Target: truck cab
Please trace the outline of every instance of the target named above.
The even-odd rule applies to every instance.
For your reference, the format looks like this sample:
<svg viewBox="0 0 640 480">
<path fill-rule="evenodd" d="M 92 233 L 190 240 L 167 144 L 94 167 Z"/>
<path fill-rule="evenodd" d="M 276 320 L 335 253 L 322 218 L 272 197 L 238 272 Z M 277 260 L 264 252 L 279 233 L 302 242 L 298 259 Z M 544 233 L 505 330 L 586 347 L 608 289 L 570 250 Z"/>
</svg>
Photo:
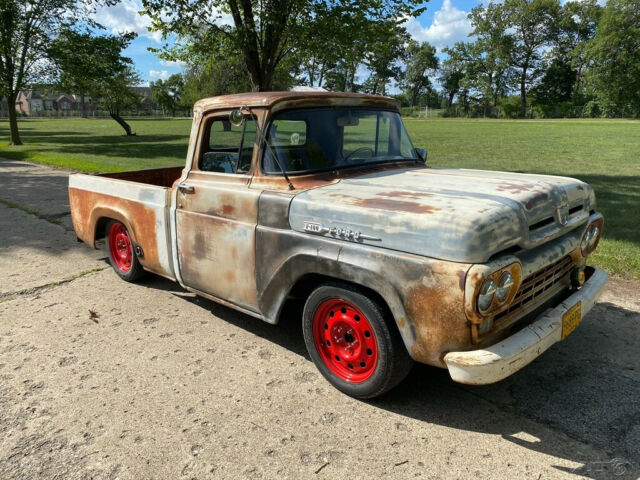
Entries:
<svg viewBox="0 0 640 480">
<path fill-rule="evenodd" d="M 596 248 L 604 226 L 590 185 L 565 177 L 428 167 L 425 151 L 413 146 L 394 99 L 370 95 L 312 92 L 269 92 L 216 97 L 196 102 L 185 167 L 101 175 L 70 175 L 69 191 L 74 227 L 79 238 L 93 245 L 104 236 L 113 268 L 124 280 L 135 281 L 145 270 L 173 279 L 186 289 L 271 323 L 277 323 L 285 303 L 294 297 L 305 301 L 301 321 L 309 355 L 326 379 L 343 392 L 363 399 L 380 395 L 402 381 L 414 360 L 448 369 L 454 381 L 475 384 L 493 383 L 510 375 L 572 332 L 595 302 L 608 279 L 604 272 L 586 265 L 587 256 Z"/>
</svg>

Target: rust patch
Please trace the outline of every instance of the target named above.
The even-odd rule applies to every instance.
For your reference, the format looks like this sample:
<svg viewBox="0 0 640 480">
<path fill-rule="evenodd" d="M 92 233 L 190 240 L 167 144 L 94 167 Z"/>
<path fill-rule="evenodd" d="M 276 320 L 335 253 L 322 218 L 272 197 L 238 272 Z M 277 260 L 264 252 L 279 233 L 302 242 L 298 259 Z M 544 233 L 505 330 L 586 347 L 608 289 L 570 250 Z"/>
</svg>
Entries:
<svg viewBox="0 0 640 480">
<path fill-rule="evenodd" d="M 141 246 L 145 255 L 139 259 L 144 268 L 153 272 L 168 275 L 160 263 L 158 254 L 156 230 L 156 219 L 155 212 L 141 203 L 109 195 L 72 188 L 69 188 L 70 207 L 73 213 L 72 217 L 74 228 L 78 237 L 87 243 L 95 247 L 95 238 L 97 223 L 104 218 L 108 218 L 120 221 L 126 226 L 134 243 Z"/>
<path fill-rule="evenodd" d="M 519 183 L 505 182 L 496 186 L 496 191 L 507 191 L 513 194 L 516 194 L 524 192 L 528 192 L 533 191 L 537 186 L 533 184 Z"/>
<path fill-rule="evenodd" d="M 413 192 L 403 191 L 391 191 L 389 192 L 382 192 L 376 195 L 383 197 L 394 198 L 399 198 L 419 200 L 426 197 L 433 197 L 434 195 L 430 193 Z"/>
<path fill-rule="evenodd" d="M 527 209 L 530 210 L 541 204 L 545 203 L 549 198 L 549 195 L 545 192 L 541 192 L 534 195 L 529 199 L 524 204 Z"/>
<path fill-rule="evenodd" d="M 413 329 L 415 341 L 410 348 L 412 357 L 417 361 L 441 367 L 445 366 L 442 358 L 447 351 L 468 350 L 471 346 L 471 334 L 464 310 L 464 283 L 460 279 L 465 277 L 471 265 L 437 261 L 431 264 L 420 279 L 407 286 L 404 295 L 404 303 L 408 318 Z"/>
<path fill-rule="evenodd" d="M 460 290 L 464 291 L 465 286 L 465 282 L 467 271 L 468 270 L 458 270 L 456 273 L 459 279 L 459 286 Z"/>
<path fill-rule="evenodd" d="M 197 102 L 193 108 L 201 108 L 205 110 L 214 109 L 237 108 L 244 105 L 251 107 L 261 107 L 272 108 L 276 105 L 278 109 L 303 107 L 304 106 L 333 106 L 338 105 L 373 106 L 398 110 L 399 102 L 395 99 L 388 97 L 373 95 L 336 92 L 254 92 L 238 94 L 226 95 L 202 99 Z"/>
<path fill-rule="evenodd" d="M 249 189 L 245 179 L 228 180 L 223 178 L 219 180 L 198 172 L 191 172 L 188 179 L 195 187 L 195 193 L 182 196 L 182 207 L 177 212 L 178 255 L 181 275 L 185 285 L 200 292 L 220 298 L 247 309 L 253 310 L 257 307 L 255 237 L 259 192 Z"/>
<path fill-rule="evenodd" d="M 447 275 L 433 275 L 430 271 L 430 275 L 423 277 L 422 282 L 407 291 L 405 298 L 405 305 L 409 316 L 412 320 L 415 336 L 415 344 L 411 346 L 411 355 L 417 361 L 439 366 L 445 366 L 442 358 L 446 352 L 459 349 L 468 349 L 471 344 L 471 335 L 464 312 L 464 298 L 463 291 L 459 287 L 459 279 L 457 274 Z"/>
<path fill-rule="evenodd" d="M 373 208 L 377 208 L 386 210 L 406 212 L 408 213 L 431 214 L 442 209 L 440 208 L 422 204 L 415 202 L 395 200 L 379 198 L 373 198 L 371 199 L 359 199 L 353 202 L 352 205 Z"/>
<path fill-rule="evenodd" d="M 344 201 L 348 205 L 402 212 L 422 214 L 430 214 L 442 210 L 441 208 L 405 200 L 397 200 L 390 198 L 361 198 L 346 194 L 334 193 L 329 195 L 334 198 L 338 198 Z"/>
</svg>

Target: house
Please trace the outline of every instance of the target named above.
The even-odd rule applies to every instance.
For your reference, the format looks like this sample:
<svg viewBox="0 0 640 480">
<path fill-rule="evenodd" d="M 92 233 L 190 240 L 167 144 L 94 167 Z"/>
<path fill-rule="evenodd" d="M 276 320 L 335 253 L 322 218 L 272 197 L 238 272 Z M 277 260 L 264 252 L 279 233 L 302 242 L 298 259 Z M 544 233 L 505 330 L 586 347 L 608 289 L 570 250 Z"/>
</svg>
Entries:
<svg viewBox="0 0 640 480">
<path fill-rule="evenodd" d="M 131 89 L 140 99 L 140 103 L 138 107 L 138 111 L 150 112 L 157 109 L 157 107 L 152 97 L 152 91 L 150 87 L 146 86 L 138 86 L 134 87 L 131 87 Z"/>
<path fill-rule="evenodd" d="M 68 114 L 73 111 L 78 111 L 80 107 L 79 96 L 63 93 L 45 92 L 41 90 L 34 89 L 34 90 L 19 91 L 16 101 L 16 111 L 22 114 L 35 116 L 40 115 L 44 112 L 53 111 L 62 112 Z"/>
<path fill-rule="evenodd" d="M 81 102 L 80 95 L 57 92 L 38 89 L 19 91 L 15 106 L 16 110 L 19 114 L 31 116 L 64 116 L 79 115 L 82 107 Z M 158 108 L 152 98 L 152 93 L 150 87 L 130 87 L 140 98 L 140 103 L 136 110 L 139 112 L 151 113 Z M 93 115 L 99 109 L 98 105 L 88 96 L 84 97 L 85 103 L 84 108 L 88 115 Z"/>
</svg>

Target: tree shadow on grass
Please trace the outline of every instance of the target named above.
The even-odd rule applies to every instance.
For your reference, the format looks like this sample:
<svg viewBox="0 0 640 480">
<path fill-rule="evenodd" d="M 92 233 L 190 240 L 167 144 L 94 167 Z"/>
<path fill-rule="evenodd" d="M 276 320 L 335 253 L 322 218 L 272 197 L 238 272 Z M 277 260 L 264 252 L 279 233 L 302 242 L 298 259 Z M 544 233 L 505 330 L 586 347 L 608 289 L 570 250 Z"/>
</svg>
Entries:
<svg viewBox="0 0 640 480">
<path fill-rule="evenodd" d="M 605 237 L 634 243 L 640 246 L 640 229 L 637 228 L 640 217 L 640 175 L 587 175 L 579 174 L 574 176 L 590 184 L 594 189 L 596 195 L 597 209 L 602 212 L 605 217 L 605 226 L 604 233 Z"/>
<path fill-rule="evenodd" d="M 69 135 L 54 131 L 38 131 L 31 134 L 22 135 L 25 145 L 38 144 L 38 148 L 34 148 L 29 152 L 4 149 L 2 154 L 11 158 L 28 160 L 31 152 L 36 151 L 44 154 L 49 153 L 61 155 L 96 155 L 104 157 L 119 157 L 130 158 L 132 162 L 161 157 L 175 157 L 177 162 L 184 162 L 188 145 L 188 136 L 173 134 L 154 134 L 129 137 L 125 136 L 73 134 Z"/>
</svg>

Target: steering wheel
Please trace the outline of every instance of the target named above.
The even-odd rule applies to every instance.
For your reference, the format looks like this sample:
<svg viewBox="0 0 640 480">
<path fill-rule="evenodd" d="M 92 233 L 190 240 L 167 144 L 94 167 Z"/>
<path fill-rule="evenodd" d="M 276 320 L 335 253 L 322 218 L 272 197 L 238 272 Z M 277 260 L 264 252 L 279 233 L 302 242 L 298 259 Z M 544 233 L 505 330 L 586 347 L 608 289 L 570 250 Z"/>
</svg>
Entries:
<svg viewBox="0 0 640 480">
<path fill-rule="evenodd" d="M 356 153 L 364 151 L 368 151 L 370 152 L 370 156 L 372 157 L 376 154 L 375 153 L 373 149 L 369 147 L 360 147 L 348 154 L 343 160 L 344 162 L 348 162 L 350 158 L 354 156 Z"/>
</svg>

